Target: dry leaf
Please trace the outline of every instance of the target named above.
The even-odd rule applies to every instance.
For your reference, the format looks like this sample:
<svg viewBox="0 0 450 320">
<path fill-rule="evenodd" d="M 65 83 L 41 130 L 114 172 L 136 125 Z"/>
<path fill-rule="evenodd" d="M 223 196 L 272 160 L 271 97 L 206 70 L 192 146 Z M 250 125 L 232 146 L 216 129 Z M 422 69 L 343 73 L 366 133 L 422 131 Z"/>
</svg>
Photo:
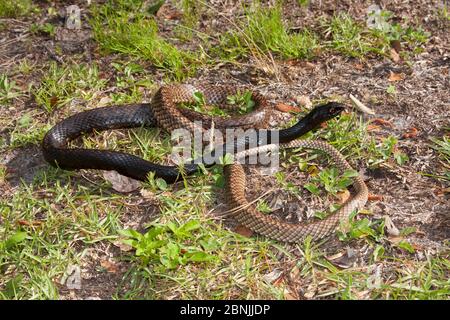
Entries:
<svg viewBox="0 0 450 320">
<path fill-rule="evenodd" d="M 347 251 L 339 252 L 331 256 L 325 258 L 329 261 L 334 265 L 339 267 L 345 269 L 352 267 L 357 257 L 356 256 L 353 252 L 352 250 L 345 250 Z"/>
<path fill-rule="evenodd" d="M 155 193 L 146 189 L 142 189 L 140 190 L 140 194 L 141 194 L 143 198 L 150 200 L 156 200 Z"/>
<path fill-rule="evenodd" d="M 50 99 L 50 105 L 51 107 L 55 107 L 57 104 L 59 100 L 57 96 L 53 95 Z"/>
<path fill-rule="evenodd" d="M 378 131 L 380 130 L 380 126 L 369 124 L 367 127 L 367 131 Z"/>
<path fill-rule="evenodd" d="M 116 264 L 110 261 L 106 260 L 101 260 L 99 264 L 109 272 L 112 273 L 116 273 L 118 272 L 118 268 Z"/>
<path fill-rule="evenodd" d="M 364 113 L 370 114 L 373 115 L 376 113 L 371 109 L 366 106 L 359 100 L 354 96 L 351 93 L 349 96 L 352 101 L 357 108 L 358 109 Z"/>
<path fill-rule="evenodd" d="M 385 224 L 386 230 L 388 235 L 395 237 L 397 237 L 400 235 L 400 231 L 398 229 L 394 224 L 390 217 L 389 216 L 385 216 Z"/>
<path fill-rule="evenodd" d="M 360 70 L 360 71 L 364 70 L 364 68 L 363 64 L 359 63 L 355 63 L 354 65 L 355 69 Z"/>
<path fill-rule="evenodd" d="M 42 223 L 42 221 L 33 220 L 33 221 L 22 220 L 18 220 L 18 224 L 20 225 L 33 226 L 41 225 Z"/>
<path fill-rule="evenodd" d="M 403 80 L 404 76 L 402 75 L 403 74 L 395 73 L 391 71 L 389 76 L 388 81 L 392 82 L 399 81 Z"/>
<path fill-rule="evenodd" d="M 385 126 L 393 127 L 393 124 L 390 122 L 381 118 L 375 118 L 370 121 L 370 123 L 378 125 Z"/>
<path fill-rule="evenodd" d="M 401 59 L 398 53 L 395 49 L 392 48 L 390 51 L 390 55 L 391 59 L 395 62 L 399 62 Z"/>
<path fill-rule="evenodd" d="M 398 53 L 401 51 L 401 44 L 399 40 L 392 40 L 391 43 L 390 42 L 392 48 Z"/>
<path fill-rule="evenodd" d="M 117 191 L 119 192 L 128 193 L 136 190 L 141 186 L 140 182 L 134 179 L 121 175 L 115 171 L 104 171 L 103 176 L 104 178 L 112 184 L 112 188 Z"/>
<path fill-rule="evenodd" d="M 295 97 L 297 98 L 295 99 L 298 104 L 303 106 L 309 109 L 312 108 L 312 103 L 309 97 L 304 95 L 300 95 L 302 96 Z"/>
<path fill-rule="evenodd" d="M 170 6 L 164 3 L 159 9 L 156 14 L 157 17 L 162 18 L 169 20 L 175 20 L 180 18 L 184 15 L 181 12 L 171 8 Z"/>
<path fill-rule="evenodd" d="M 326 256 L 325 258 L 330 261 L 335 260 L 342 257 L 345 253 L 346 252 L 339 252 L 331 256 Z"/>
<path fill-rule="evenodd" d="M 238 225 L 234 230 L 234 232 L 246 237 L 251 237 L 253 235 L 253 231 L 250 229 L 242 225 Z"/>
<path fill-rule="evenodd" d="M 289 105 L 283 103 L 279 103 L 276 105 L 276 109 L 282 112 L 300 112 L 301 110 L 301 109 L 295 106 Z"/>
<path fill-rule="evenodd" d="M 102 107 L 107 105 L 113 100 L 108 96 L 104 96 L 106 97 L 102 97 L 97 104 L 98 107 Z"/>
<path fill-rule="evenodd" d="M 317 291 L 317 286 L 313 283 L 311 284 L 310 284 L 306 290 L 306 293 L 304 295 L 305 298 L 310 299 L 314 297 Z"/>
<path fill-rule="evenodd" d="M 383 200 L 383 196 L 382 195 L 370 194 L 368 196 L 368 201 L 379 201 Z"/>
<path fill-rule="evenodd" d="M 402 138 L 406 139 L 411 138 L 415 138 L 417 136 L 418 132 L 418 131 L 415 127 L 411 127 L 413 128 L 410 128 L 407 132 L 402 135 Z"/>
<path fill-rule="evenodd" d="M 114 241 L 112 243 L 122 251 L 127 252 L 133 250 L 133 247 L 127 244 L 126 244 L 119 240 Z"/>
<path fill-rule="evenodd" d="M 299 298 L 297 294 L 291 292 L 287 289 L 285 289 L 284 292 L 284 298 L 287 300 L 299 300 Z"/>
<path fill-rule="evenodd" d="M 283 270 L 281 269 L 274 269 L 269 273 L 263 276 L 263 278 L 266 282 L 271 283 L 273 283 L 278 280 L 282 276 L 283 272 Z"/>
</svg>

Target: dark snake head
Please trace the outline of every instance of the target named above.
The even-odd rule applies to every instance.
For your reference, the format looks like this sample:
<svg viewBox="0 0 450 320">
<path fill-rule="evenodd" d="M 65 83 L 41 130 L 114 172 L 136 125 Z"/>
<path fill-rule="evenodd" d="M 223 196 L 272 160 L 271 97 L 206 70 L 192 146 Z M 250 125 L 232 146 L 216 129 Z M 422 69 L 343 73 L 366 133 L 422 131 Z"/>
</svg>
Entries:
<svg viewBox="0 0 450 320">
<path fill-rule="evenodd" d="M 315 122 L 320 123 L 325 122 L 339 115 L 345 108 L 342 104 L 335 102 L 328 102 L 330 103 L 323 104 L 315 107 L 309 114 L 312 118 L 314 123 Z"/>
</svg>

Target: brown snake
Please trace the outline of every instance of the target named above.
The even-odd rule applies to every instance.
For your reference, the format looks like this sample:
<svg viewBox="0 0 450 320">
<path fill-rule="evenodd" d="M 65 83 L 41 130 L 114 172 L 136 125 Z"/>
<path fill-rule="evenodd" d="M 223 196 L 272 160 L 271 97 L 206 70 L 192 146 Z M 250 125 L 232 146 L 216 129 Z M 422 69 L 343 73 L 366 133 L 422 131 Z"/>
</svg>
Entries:
<svg viewBox="0 0 450 320">
<path fill-rule="evenodd" d="M 224 171 L 226 182 L 226 192 L 233 217 L 241 224 L 255 232 L 280 241 L 291 242 L 298 242 L 303 240 L 309 235 L 313 240 L 317 240 L 327 236 L 334 232 L 339 225 L 340 222 L 348 218 L 353 211 L 361 209 L 366 203 L 368 199 L 368 189 L 362 178 L 358 175 L 355 179 L 353 185 L 356 191 L 354 197 L 347 199 L 340 209 L 323 220 L 307 223 L 290 224 L 290 223 L 279 221 L 260 212 L 252 205 L 248 201 L 245 196 L 246 177 L 242 166 L 237 162 L 224 167 Z M 338 150 L 326 143 L 322 141 L 292 140 L 291 142 L 280 144 L 280 148 L 304 148 L 320 150 L 329 155 L 334 160 L 340 171 L 352 170 L 352 168 Z M 265 149 L 270 149 L 269 145 L 247 151 L 245 155 Z"/>
</svg>

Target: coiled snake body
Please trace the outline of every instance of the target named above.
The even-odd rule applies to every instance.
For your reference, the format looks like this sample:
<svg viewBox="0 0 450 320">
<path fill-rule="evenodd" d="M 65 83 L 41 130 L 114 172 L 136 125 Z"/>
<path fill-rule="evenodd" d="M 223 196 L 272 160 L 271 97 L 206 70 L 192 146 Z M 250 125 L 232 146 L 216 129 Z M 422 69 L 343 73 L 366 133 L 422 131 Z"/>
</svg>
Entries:
<svg viewBox="0 0 450 320">
<path fill-rule="evenodd" d="M 245 115 L 229 118 L 212 117 L 184 108 L 178 108 L 178 104 L 184 102 L 195 102 L 193 94 L 198 91 L 202 92 L 206 104 L 231 109 L 230 105 L 226 103 L 229 96 L 241 93 L 238 88 L 231 86 L 202 85 L 196 86 L 183 84 L 162 86 L 156 93 L 151 103 L 99 108 L 75 114 L 55 125 L 45 136 L 42 143 L 44 157 L 50 164 L 65 169 L 90 169 L 115 170 L 121 174 L 139 180 L 146 180 L 150 172 L 170 183 L 178 180 L 181 175 L 179 167 L 175 166 L 155 164 L 133 155 L 117 151 L 76 148 L 68 148 L 67 143 L 85 133 L 110 129 L 139 127 L 144 126 L 158 126 L 168 131 L 180 128 L 188 129 L 189 131 L 210 129 L 213 122 L 215 128 L 221 130 L 228 128 L 257 128 L 257 145 L 261 147 L 246 151 L 246 155 L 256 152 L 271 143 L 271 138 L 275 133 L 282 147 L 316 147 L 330 154 L 340 167 L 344 169 L 350 168 L 341 155 L 333 148 L 324 143 L 315 142 L 291 141 L 317 127 L 322 123 L 338 115 L 344 109 L 340 104 L 332 102 L 315 107 L 312 111 L 290 128 L 279 130 L 265 130 L 259 129 L 267 126 L 270 110 L 264 96 L 252 91 L 252 100 L 256 103 L 253 111 Z M 293 225 L 272 220 L 248 206 L 243 191 L 245 184 L 245 176 L 240 166 L 235 164 L 230 166 L 225 166 L 225 173 L 228 178 L 227 189 L 232 205 L 239 208 L 246 207 L 236 213 L 236 218 L 243 224 L 259 233 L 284 241 L 296 241 L 310 233 L 315 239 L 330 233 L 342 217 L 348 215 L 348 211 L 363 204 L 365 183 L 357 179 L 355 185 L 360 191 L 358 196 L 350 201 L 337 213 L 322 221 L 307 225 Z M 184 164 L 183 172 L 187 175 L 197 172 L 199 165 L 192 162 Z M 238 138 L 230 142 L 235 146 L 248 143 L 248 138 Z M 229 150 L 229 145 L 224 144 L 222 148 Z M 260 136 L 269 137 L 263 141 Z"/>
<path fill-rule="evenodd" d="M 226 193 L 235 219 L 248 228 L 258 233 L 277 240 L 288 242 L 297 242 L 302 240 L 309 236 L 314 240 L 320 239 L 329 235 L 336 229 L 340 222 L 348 218 L 353 211 L 361 209 L 367 201 L 368 197 L 368 190 L 366 184 L 360 176 L 355 177 L 353 185 L 356 191 L 355 196 L 347 200 L 338 211 L 330 215 L 325 219 L 310 223 L 304 223 L 292 224 L 280 221 L 270 217 L 260 212 L 252 205 L 248 201 L 245 196 L 246 177 L 242 166 L 238 162 L 224 167 L 224 171 L 226 182 Z M 352 170 L 352 168 L 341 154 L 332 146 L 322 141 L 295 140 L 290 142 L 280 144 L 279 148 L 304 148 L 320 150 L 329 155 L 341 171 Z"/>
</svg>

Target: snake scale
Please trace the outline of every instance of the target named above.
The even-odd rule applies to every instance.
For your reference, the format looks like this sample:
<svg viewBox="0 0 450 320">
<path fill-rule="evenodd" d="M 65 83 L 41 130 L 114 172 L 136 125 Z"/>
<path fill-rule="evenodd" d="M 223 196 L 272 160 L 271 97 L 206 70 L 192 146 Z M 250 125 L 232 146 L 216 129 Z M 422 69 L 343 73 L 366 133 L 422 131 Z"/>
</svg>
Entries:
<svg viewBox="0 0 450 320">
<path fill-rule="evenodd" d="M 368 188 L 363 180 L 359 175 L 355 179 L 353 185 L 356 191 L 354 197 L 347 200 L 337 212 L 333 213 L 323 220 L 319 220 L 315 222 L 291 224 L 277 220 L 260 212 L 252 205 L 248 201 L 245 196 L 246 177 L 242 166 L 237 162 L 224 167 L 224 171 L 226 183 L 226 193 L 233 213 L 233 217 L 243 225 L 255 232 L 280 241 L 291 242 L 297 242 L 303 240 L 309 235 L 314 240 L 318 240 L 331 234 L 336 229 L 340 222 L 348 218 L 353 211 L 361 209 L 366 203 L 368 198 Z M 324 152 L 328 154 L 342 172 L 346 170 L 352 170 L 352 168 L 338 150 L 323 141 L 294 140 L 290 142 L 280 144 L 280 149 L 299 148 L 316 149 Z"/>
<path fill-rule="evenodd" d="M 90 169 L 115 170 L 121 174 L 144 182 L 150 172 L 170 183 L 178 180 L 181 176 L 180 168 L 176 166 L 155 164 L 133 155 L 118 151 L 77 148 L 68 148 L 68 142 L 86 133 L 112 129 L 157 126 L 169 132 L 179 128 L 187 129 L 191 132 L 198 130 L 204 132 L 213 126 L 220 131 L 228 128 L 257 129 L 257 147 L 241 154 L 249 155 L 270 147 L 272 134 L 276 134 L 278 142 L 282 148 L 308 147 L 319 149 L 329 154 L 341 169 L 351 168 L 342 156 L 335 149 L 323 142 L 297 141 L 295 139 L 316 128 L 322 123 L 340 114 L 344 108 L 339 103 L 331 102 L 317 107 L 291 127 L 279 130 L 266 130 L 271 111 L 265 98 L 259 93 L 252 91 L 252 99 L 255 103 L 253 110 L 247 114 L 228 118 L 208 116 L 186 108 L 179 108 L 180 103 L 195 103 L 194 93 L 201 92 L 206 104 L 228 109 L 237 108 L 227 103 L 228 96 L 242 93 L 240 89 L 234 86 L 204 84 L 195 86 L 186 84 L 162 86 L 155 94 L 151 103 L 104 107 L 86 111 L 73 115 L 56 124 L 45 136 L 42 143 L 44 157 L 51 165 L 66 169 Z M 358 194 L 350 200 L 336 213 L 321 221 L 305 225 L 299 225 L 284 223 L 268 218 L 249 206 L 244 194 L 245 176 L 241 166 L 236 163 L 225 167 L 224 171 L 227 178 L 227 191 L 232 206 L 236 208 L 236 219 L 249 228 L 264 235 L 283 241 L 297 241 L 309 234 L 317 239 L 327 235 L 334 230 L 339 220 L 364 203 L 367 198 L 367 189 L 361 179 L 357 178 L 355 184 Z M 199 168 L 198 164 L 192 162 L 184 164 L 183 172 L 186 176 L 197 172 Z M 247 145 L 248 139 L 239 137 L 232 141 L 227 141 L 222 147 L 227 150 L 231 142 L 236 149 L 241 143 Z M 259 136 L 270 137 L 263 141 Z"/>
</svg>

